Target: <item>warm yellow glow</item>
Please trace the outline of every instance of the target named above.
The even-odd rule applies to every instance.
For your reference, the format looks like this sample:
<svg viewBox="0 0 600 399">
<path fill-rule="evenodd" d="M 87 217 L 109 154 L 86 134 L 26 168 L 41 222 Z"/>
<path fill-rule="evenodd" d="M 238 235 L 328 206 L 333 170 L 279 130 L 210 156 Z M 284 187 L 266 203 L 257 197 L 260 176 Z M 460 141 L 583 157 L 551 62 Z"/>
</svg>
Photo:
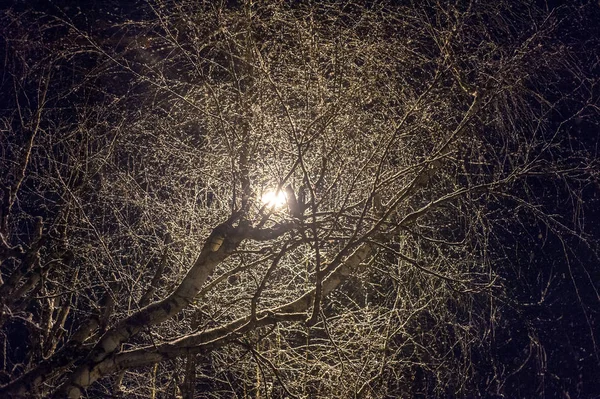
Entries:
<svg viewBox="0 0 600 399">
<path fill-rule="evenodd" d="M 282 207 L 286 204 L 287 198 L 285 192 L 281 191 L 269 190 L 263 194 L 261 199 L 264 205 L 268 206 L 268 207 L 277 209 Z"/>
</svg>

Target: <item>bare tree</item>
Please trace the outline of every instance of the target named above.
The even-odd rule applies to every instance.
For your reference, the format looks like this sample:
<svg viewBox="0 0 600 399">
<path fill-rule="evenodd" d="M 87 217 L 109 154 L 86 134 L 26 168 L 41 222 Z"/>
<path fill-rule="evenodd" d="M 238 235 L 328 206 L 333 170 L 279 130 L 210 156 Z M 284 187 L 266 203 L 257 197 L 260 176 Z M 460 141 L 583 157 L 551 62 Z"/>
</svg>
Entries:
<svg viewBox="0 0 600 399">
<path fill-rule="evenodd" d="M 9 10 L 0 14 L 6 67 L 2 82 L 2 201 L 0 226 L 2 359 L 1 395 L 12 397 L 248 397 L 345 398 L 549 395 L 585 395 L 597 386 L 587 374 L 598 370 L 598 230 L 590 224 L 598 191 L 597 137 L 585 137 L 598 126 L 598 37 L 591 23 L 599 17 L 596 3 L 550 8 L 523 2 L 433 2 L 394 4 L 386 2 L 224 2 L 180 1 L 140 3 L 139 9 L 98 17 L 77 9 Z M 578 314 L 577 344 L 570 344 L 582 369 L 579 382 L 563 376 L 549 349 L 540 315 L 560 299 L 574 301 L 560 310 Z M 521 377 L 533 382 L 523 388 Z"/>
</svg>

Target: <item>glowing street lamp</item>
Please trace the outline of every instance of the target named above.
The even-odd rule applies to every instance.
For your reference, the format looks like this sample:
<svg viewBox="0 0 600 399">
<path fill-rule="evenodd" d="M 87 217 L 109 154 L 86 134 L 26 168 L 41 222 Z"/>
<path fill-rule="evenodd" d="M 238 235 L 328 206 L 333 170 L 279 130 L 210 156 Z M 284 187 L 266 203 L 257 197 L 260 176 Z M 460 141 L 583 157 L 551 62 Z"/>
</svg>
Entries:
<svg viewBox="0 0 600 399">
<path fill-rule="evenodd" d="M 269 190 L 264 193 L 261 198 L 262 203 L 268 207 L 273 209 L 277 209 L 281 208 L 286 205 L 287 199 L 287 194 L 283 191 Z"/>
</svg>

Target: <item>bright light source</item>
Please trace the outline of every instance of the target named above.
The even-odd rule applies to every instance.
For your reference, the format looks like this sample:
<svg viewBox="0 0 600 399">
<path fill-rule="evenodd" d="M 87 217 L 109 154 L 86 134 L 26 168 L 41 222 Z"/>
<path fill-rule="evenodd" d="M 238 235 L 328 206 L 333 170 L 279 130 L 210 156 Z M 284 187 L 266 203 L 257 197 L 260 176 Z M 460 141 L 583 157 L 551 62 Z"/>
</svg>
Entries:
<svg viewBox="0 0 600 399">
<path fill-rule="evenodd" d="M 271 208 L 275 208 L 275 209 L 283 207 L 287 201 L 287 194 L 283 191 L 279 191 L 269 190 L 263 194 L 261 199 L 263 204 Z"/>
</svg>

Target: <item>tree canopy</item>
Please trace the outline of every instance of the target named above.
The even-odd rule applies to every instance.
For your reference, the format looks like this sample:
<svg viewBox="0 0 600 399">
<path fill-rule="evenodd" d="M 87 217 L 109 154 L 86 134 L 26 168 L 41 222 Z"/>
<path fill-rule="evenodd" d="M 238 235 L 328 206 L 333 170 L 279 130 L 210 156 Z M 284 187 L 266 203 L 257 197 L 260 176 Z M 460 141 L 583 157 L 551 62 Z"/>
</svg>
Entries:
<svg viewBox="0 0 600 399">
<path fill-rule="evenodd" d="M 14 6 L 0 12 L 0 33 L 4 67 L 1 80 L 0 223 L 0 397 L 250 398 L 591 397 L 600 390 L 599 307 L 599 139 L 600 7 L 593 1 L 556 6 L 541 2 L 413 1 L 231 1 L 149 0 L 130 6 Z"/>
</svg>

